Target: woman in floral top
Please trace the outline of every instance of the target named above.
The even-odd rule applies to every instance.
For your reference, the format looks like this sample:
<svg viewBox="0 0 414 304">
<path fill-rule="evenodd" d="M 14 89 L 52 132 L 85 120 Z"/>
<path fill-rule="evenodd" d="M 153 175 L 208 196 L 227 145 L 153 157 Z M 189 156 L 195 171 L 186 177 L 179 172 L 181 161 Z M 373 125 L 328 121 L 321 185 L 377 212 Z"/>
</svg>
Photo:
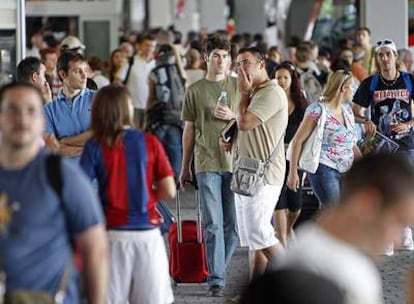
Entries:
<svg viewBox="0 0 414 304">
<path fill-rule="evenodd" d="M 360 152 L 357 146 L 357 133 L 355 127 L 354 116 L 352 111 L 350 102 L 353 96 L 352 85 L 353 87 L 353 77 L 349 72 L 342 70 L 337 70 L 330 78 L 320 101 L 312 104 L 306 109 L 305 116 L 295 136 L 292 141 L 292 153 L 289 173 L 287 181 L 287 186 L 294 191 L 299 187 L 300 182 L 298 174 L 298 161 L 303 145 L 316 126 L 321 115 L 322 111 L 326 111 L 326 121 L 325 123 L 318 169 L 314 174 L 308 174 L 312 188 L 322 207 L 330 203 L 335 203 L 339 196 L 340 188 L 340 176 L 350 168 L 355 156 L 360 157 Z"/>
</svg>

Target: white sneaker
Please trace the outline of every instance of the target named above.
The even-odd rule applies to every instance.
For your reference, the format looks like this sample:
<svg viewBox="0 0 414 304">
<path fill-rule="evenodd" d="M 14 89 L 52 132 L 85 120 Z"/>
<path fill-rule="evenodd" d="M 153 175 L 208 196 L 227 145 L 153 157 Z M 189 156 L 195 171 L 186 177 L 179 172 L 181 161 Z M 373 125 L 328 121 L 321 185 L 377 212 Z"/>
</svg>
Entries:
<svg viewBox="0 0 414 304">
<path fill-rule="evenodd" d="M 400 248 L 398 249 L 402 250 L 413 251 L 414 249 L 414 244 L 412 236 L 412 231 L 410 227 L 408 226 L 404 228 L 403 233 L 402 243 Z"/>
<path fill-rule="evenodd" d="M 383 253 L 383 255 L 388 256 L 393 256 L 394 254 L 394 248 L 393 243 L 392 243 L 388 245 L 385 249 Z"/>
</svg>

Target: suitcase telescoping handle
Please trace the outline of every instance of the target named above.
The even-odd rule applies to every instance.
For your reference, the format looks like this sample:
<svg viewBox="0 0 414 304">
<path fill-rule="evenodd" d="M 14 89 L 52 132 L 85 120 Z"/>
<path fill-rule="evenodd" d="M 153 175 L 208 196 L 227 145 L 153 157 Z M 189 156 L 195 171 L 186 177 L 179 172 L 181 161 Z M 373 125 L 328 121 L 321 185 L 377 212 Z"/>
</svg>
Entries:
<svg viewBox="0 0 414 304">
<path fill-rule="evenodd" d="M 197 206 L 197 216 L 196 220 L 197 232 L 197 241 L 200 245 L 202 242 L 202 237 L 201 216 L 201 207 L 199 195 L 198 187 L 195 183 L 191 182 L 188 182 L 194 187 L 195 191 L 195 199 Z M 176 197 L 177 222 L 178 242 L 178 243 L 182 243 L 183 242 L 182 231 L 182 223 L 181 214 L 180 201 L 181 203 L 180 195 L 184 188 L 179 185 Z"/>
</svg>

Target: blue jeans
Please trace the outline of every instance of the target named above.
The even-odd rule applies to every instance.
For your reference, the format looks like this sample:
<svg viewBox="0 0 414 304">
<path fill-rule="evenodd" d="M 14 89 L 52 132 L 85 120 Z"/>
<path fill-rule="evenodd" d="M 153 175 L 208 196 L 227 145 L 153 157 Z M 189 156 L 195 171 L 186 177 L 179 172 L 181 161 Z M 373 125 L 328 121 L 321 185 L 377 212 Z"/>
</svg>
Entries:
<svg viewBox="0 0 414 304">
<path fill-rule="evenodd" d="M 154 135 L 159 139 L 163 146 L 165 150 L 170 162 L 173 169 L 176 177 L 178 177 L 181 169 L 182 161 L 182 130 L 180 127 L 168 124 L 161 125 L 153 131 Z"/>
<path fill-rule="evenodd" d="M 210 286 L 217 285 L 224 287 L 226 282 L 226 271 L 233 253 L 238 244 L 237 225 L 234 198 L 234 194 L 230 189 L 230 185 L 232 174 L 229 172 L 202 172 L 197 174 L 197 178 L 199 190 L 202 213 L 203 228 L 205 237 L 207 262 L 209 271 L 209 275 L 207 282 Z"/>
<path fill-rule="evenodd" d="M 409 162 L 414 166 L 414 149 L 412 150 L 398 150 L 397 153 L 398 153 L 404 157 L 406 157 Z"/>
<path fill-rule="evenodd" d="M 309 180 L 312 188 L 322 208 L 326 207 L 330 204 L 336 204 L 338 201 L 340 193 L 340 181 L 341 173 L 333 168 L 327 166 L 320 164 L 315 174 L 309 174 Z"/>
</svg>

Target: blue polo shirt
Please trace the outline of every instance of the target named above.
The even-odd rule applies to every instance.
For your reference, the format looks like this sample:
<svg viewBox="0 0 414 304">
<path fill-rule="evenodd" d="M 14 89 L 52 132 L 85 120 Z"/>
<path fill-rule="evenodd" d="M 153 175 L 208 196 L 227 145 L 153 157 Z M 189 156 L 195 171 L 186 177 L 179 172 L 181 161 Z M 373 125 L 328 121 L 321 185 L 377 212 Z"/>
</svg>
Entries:
<svg viewBox="0 0 414 304">
<path fill-rule="evenodd" d="M 70 237 L 74 237 L 94 226 L 103 224 L 103 214 L 97 197 L 86 177 L 78 166 L 74 166 L 66 160 L 61 161 L 62 186 L 62 199 L 61 201 L 47 179 L 45 160 L 46 162 L 47 152 L 43 149 L 31 162 L 21 169 L 7 170 L 0 168 L 0 201 L 7 206 L 15 206 L 9 221 L 4 223 L 7 230 L 0 235 L 0 265 L 7 274 L 7 290 L 25 289 L 47 291 L 54 294 L 56 293 L 66 265 L 72 254 L 71 246 L 69 241 Z M 78 304 L 77 274 L 76 269 L 72 267 L 70 280 L 67 287 L 67 295 L 64 304 Z"/>
<path fill-rule="evenodd" d="M 50 134 L 54 134 L 57 139 L 59 140 L 66 137 L 74 136 L 86 131 L 90 128 L 92 103 L 95 91 L 84 89 L 78 95 L 73 98 L 69 98 L 64 95 L 62 89 L 59 93 L 56 99 L 44 107 L 45 116 L 46 122 L 45 133 Z M 72 157 L 73 160 L 79 161 L 80 157 Z"/>
</svg>

